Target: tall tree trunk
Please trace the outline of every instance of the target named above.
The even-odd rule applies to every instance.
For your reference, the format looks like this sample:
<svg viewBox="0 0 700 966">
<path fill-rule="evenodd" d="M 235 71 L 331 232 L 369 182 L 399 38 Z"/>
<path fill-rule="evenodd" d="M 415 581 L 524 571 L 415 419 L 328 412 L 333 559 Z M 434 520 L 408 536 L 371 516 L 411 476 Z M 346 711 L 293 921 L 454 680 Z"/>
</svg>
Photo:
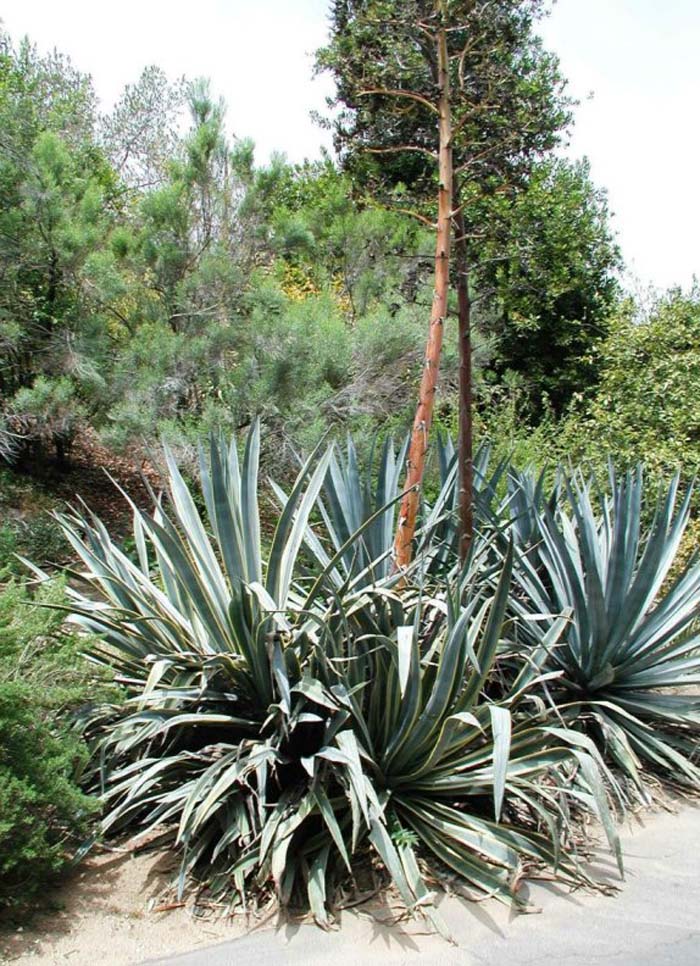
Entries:
<svg viewBox="0 0 700 966">
<path fill-rule="evenodd" d="M 453 185 L 453 195 L 458 209 L 454 219 L 455 239 L 455 260 L 457 275 L 459 352 L 460 361 L 459 372 L 459 439 L 458 450 L 459 472 L 459 553 L 462 564 L 466 560 L 473 539 L 474 525 L 473 419 L 473 388 L 471 322 L 471 306 L 468 284 L 468 255 L 463 212 L 459 205 L 459 188 L 456 181 Z"/>
<path fill-rule="evenodd" d="M 407 464 L 406 493 L 401 503 L 399 519 L 394 545 L 394 560 L 396 569 L 403 569 L 410 564 L 430 429 L 433 415 L 448 298 L 452 209 L 452 130 L 450 96 L 449 67 L 446 31 L 442 25 L 437 34 L 437 46 L 439 89 L 439 186 L 435 265 L 435 286 L 424 366 L 420 387 L 419 401 L 414 420 Z"/>
</svg>

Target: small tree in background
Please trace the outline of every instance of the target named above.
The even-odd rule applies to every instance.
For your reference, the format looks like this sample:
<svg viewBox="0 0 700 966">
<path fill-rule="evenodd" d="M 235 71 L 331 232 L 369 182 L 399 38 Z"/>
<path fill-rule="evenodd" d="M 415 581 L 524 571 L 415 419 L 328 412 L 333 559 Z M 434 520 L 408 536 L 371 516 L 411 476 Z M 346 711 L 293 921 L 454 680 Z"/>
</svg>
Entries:
<svg viewBox="0 0 700 966">
<path fill-rule="evenodd" d="M 157 186 L 166 180 L 168 167 L 179 148 L 180 136 L 177 123 L 187 103 L 188 85 L 183 77 L 172 84 L 159 67 L 153 65 L 144 69 L 136 83 L 127 85 L 111 113 L 101 117 L 98 130 L 99 141 L 115 170 L 125 184 L 135 191 Z"/>
</svg>

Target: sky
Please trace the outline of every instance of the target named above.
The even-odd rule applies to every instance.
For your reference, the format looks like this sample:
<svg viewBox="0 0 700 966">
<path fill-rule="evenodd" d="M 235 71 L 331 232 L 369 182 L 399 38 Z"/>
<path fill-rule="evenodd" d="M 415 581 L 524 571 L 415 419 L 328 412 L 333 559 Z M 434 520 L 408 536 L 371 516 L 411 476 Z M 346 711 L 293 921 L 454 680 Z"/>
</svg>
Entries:
<svg viewBox="0 0 700 966">
<path fill-rule="evenodd" d="M 700 268 L 700 199 L 698 106 L 700 102 L 700 0 L 559 0 L 540 30 L 548 47 L 558 53 L 572 94 L 581 101 L 568 155 L 589 157 L 594 181 L 607 190 L 613 222 L 627 266 L 626 282 L 632 289 L 689 287 Z M 313 52 L 326 38 L 328 0 L 122 0 L 118 5 L 91 0 L 0 0 L 0 19 L 15 40 L 27 33 L 43 52 L 54 47 L 70 55 L 76 66 L 91 75 L 104 109 L 113 105 L 124 85 L 137 79 L 144 65 L 159 64 L 171 78 L 209 76 L 214 92 L 226 98 L 230 132 L 255 139 L 257 160 L 263 163 L 273 150 L 284 151 L 292 161 L 318 156 L 322 145 L 330 146 L 330 137 L 310 120 L 310 110 L 322 110 L 331 88 L 328 78 L 312 79 Z"/>
</svg>

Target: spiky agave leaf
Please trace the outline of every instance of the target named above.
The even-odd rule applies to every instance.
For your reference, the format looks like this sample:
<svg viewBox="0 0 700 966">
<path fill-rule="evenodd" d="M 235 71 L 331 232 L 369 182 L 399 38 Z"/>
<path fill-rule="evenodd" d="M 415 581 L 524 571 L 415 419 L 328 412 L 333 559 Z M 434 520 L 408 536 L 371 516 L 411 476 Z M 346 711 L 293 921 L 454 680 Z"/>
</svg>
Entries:
<svg viewBox="0 0 700 966">
<path fill-rule="evenodd" d="M 329 468 L 318 507 L 321 520 L 320 526 L 307 528 L 305 540 L 319 572 L 317 590 L 323 585 L 334 592 L 370 586 L 415 583 L 442 580 L 459 565 L 457 455 L 450 437 L 439 438 L 437 445 L 439 484 L 434 494 L 422 496 L 413 560 L 408 572 L 397 574 L 394 567 L 393 550 L 398 504 L 404 494 L 401 489 L 409 438 L 397 449 L 390 437 L 373 443 L 369 459 L 361 466 L 352 437 L 348 437 L 345 452 L 333 445 Z M 474 463 L 475 494 L 481 533 L 503 532 L 503 514 L 497 516 L 493 509 L 500 483 L 509 466 L 503 459 L 492 472 L 489 468 L 491 447 L 483 443 L 476 451 Z M 288 499 L 284 491 L 273 484 L 280 506 L 285 507 Z"/>
<path fill-rule="evenodd" d="M 519 615 L 570 613 L 569 626 L 560 646 L 552 649 L 548 665 L 561 671 L 558 700 L 566 706 L 567 718 L 587 727 L 614 761 L 642 790 L 641 764 L 660 770 L 675 780 L 700 788 L 700 769 L 696 764 L 700 723 L 700 643 L 697 620 L 700 615 L 700 565 L 694 556 L 669 585 L 668 581 L 689 517 L 691 491 L 684 495 L 677 510 L 678 476 L 661 496 L 647 532 L 643 532 L 643 476 L 641 467 L 618 480 L 611 472 L 609 497 L 600 493 L 594 483 L 573 479 L 567 483 L 563 507 L 557 513 L 547 506 L 539 519 L 540 540 L 533 554 L 521 557 L 515 571 L 519 592 L 514 599 Z M 529 626 L 523 623 L 521 640 L 527 640 Z"/>
<path fill-rule="evenodd" d="M 265 708 L 272 698 L 269 677 L 269 635 L 287 628 L 282 614 L 290 598 L 305 530 L 323 484 L 331 454 L 314 452 L 302 467 L 276 528 L 267 560 L 263 562 L 257 494 L 258 488 L 259 426 L 251 428 L 240 467 L 235 444 L 214 437 L 210 443 L 208 462 L 202 455 L 201 479 L 208 519 L 204 520 L 190 491 L 167 449 L 168 485 L 167 509 L 158 501 L 151 516 L 133 506 L 137 564 L 110 537 L 101 521 L 88 511 L 56 514 L 85 571 L 76 575 L 90 584 L 90 593 L 69 589 L 74 620 L 102 638 L 101 655 L 114 666 L 118 655 L 121 677 L 137 686 L 157 669 L 161 679 L 171 684 L 176 677 L 183 686 L 204 688 L 199 671 L 190 682 L 186 669 L 190 661 L 213 677 L 215 668 L 236 668 L 239 692 L 256 706 Z"/>
<path fill-rule="evenodd" d="M 426 531 L 428 538 L 424 543 L 424 549 L 431 561 L 431 572 L 443 575 L 450 572 L 459 558 L 459 509 L 458 452 L 450 436 L 438 436 L 437 451 L 440 485 L 439 493 L 434 505 L 426 515 L 426 520 L 432 524 Z M 510 467 L 508 458 L 502 458 L 492 467 L 492 447 L 486 440 L 477 446 L 473 459 L 473 488 L 475 528 L 478 533 L 504 533 L 504 516 L 499 512 L 501 500 L 500 492 Z"/>
<path fill-rule="evenodd" d="M 550 513 L 554 513 L 559 503 L 564 479 L 563 471 L 559 468 L 554 486 L 547 487 L 547 470 L 536 471 L 531 466 L 522 471 L 511 465 L 507 470 L 506 494 L 498 509 L 498 517 L 507 523 L 506 531 L 521 552 L 526 552 L 537 544 L 540 538 L 539 527 L 540 518 L 546 507 Z"/>
<path fill-rule="evenodd" d="M 342 556 L 342 563 L 345 574 L 353 576 L 367 572 L 367 582 L 389 576 L 392 561 L 386 551 L 392 545 L 397 507 L 395 502 L 401 497 L 401 482 L 408 445 L 408 439 L 396 450 L 390 438 L 385 439 L 375 459 L 376 441 L 364 472 L 360 468 L 356 451 L 352 438 L 348 437 L 345 454 L 337 447 L 332 456 L 320 503 L 325 526 L 335 551 L 348 546 Z M 354 535 L 370 520 L 359 541 L 353 540 Z"/>
</svg>

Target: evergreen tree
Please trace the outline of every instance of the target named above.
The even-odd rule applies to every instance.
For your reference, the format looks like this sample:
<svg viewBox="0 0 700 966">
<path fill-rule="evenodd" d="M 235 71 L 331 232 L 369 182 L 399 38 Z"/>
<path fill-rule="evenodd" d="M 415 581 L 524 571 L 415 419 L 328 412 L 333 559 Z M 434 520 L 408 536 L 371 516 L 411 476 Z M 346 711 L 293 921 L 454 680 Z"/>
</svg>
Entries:
<svg viewBox="0 0 700 966">
<path fill-rule="evenodd" d="M 26 41 L 15 51 L 6 36 L 2 36 L 0 62 L 0 129 L 3 135 L 0 156 L 0 388 L 4 403 L 3 449 L 10 452 L 47 444 L 54 447 L 59 461 L 64 460 L 82 415 L 98 405 L 103 383 L 100 363 L 106 350 L 103 308 L 90 279 L 90 261 L 106 240 L 115 212 L 115 176 L 94 141 L 95 99 L 88 79 L 57 54 L 42 58 Z"/>
<path fill-rule="evenodd" d="M 449 267 L 449 225 L 455 222 L 459 273 L 460 343 L 462 354 L 461 484 L 462 552 L 465 556 L 472 530 L 471 401 L 471 336 L 468 276 L 471 254 L 468 246 L 489 229 L 471 217 L 482 198 L 518 191 L 536 158 L 556 145 L 571 116 L 556 58 L 545 52 L 533 29 L 546 8 L 543 0 L 337 0 L 333 6 L 331 43 L 317 55 L 319 68 L 331 70 L 337 83 L 335 141 L 344 165 L 388 200 L 407 195 L 421 203 L 437 189 L 438 205 L 435 303 L 408 464 L 407 482 L 396 546 L 397 565 L 406 566 L 410 556 L 433 404 L 447 301 L 444 277 Z"/>
</svg>

